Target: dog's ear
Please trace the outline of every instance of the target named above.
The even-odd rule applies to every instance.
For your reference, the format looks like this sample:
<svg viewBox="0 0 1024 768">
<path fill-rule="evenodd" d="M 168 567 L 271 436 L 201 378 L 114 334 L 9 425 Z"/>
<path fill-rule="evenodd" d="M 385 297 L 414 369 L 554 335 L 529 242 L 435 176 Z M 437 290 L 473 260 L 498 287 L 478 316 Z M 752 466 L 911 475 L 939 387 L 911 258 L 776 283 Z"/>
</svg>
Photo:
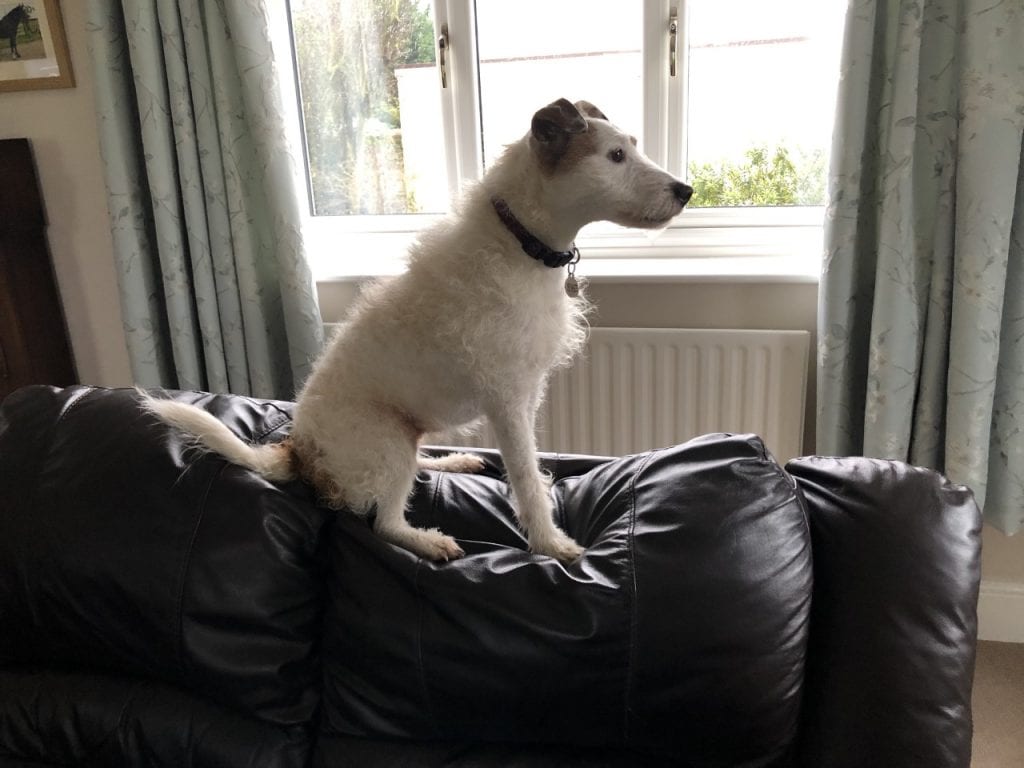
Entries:
<svg viewBox="0 0 1024 768">
<path fill-rule="evenodd" d="M 531 127 L 534 148 L 546 164 L 554 164 L 563 153 L 572 135 L 584 133 L 588 130 L 586 118 L 568 99 L 561 98 L 537 111 L 533 117 Z"/>
<path fill-rule="evenodd" d="M 598 108 L 590 102 L 583 100 L 575 102 L 575 107 L 583 114 L 589 117 L 596 118 L 608 121 L 607 116 Z"/>
</svg>

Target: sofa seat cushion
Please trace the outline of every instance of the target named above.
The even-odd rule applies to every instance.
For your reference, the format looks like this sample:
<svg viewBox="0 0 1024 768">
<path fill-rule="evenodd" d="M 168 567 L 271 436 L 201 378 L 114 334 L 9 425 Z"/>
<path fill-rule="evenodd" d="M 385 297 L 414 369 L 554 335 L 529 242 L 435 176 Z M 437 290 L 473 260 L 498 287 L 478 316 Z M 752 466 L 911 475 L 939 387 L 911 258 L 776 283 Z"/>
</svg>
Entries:
<svg viewBox="0 0 1024 768">
<path fill-rule="evenodd" d="M 330 534 L 330 588 L 324 641 L 325 689 L 321 729 L 330 737 L 509 743 L 539 742 L 627 748 L 696 765 L 758 766 L 771 764 L 788 754 L 797 730 L 811 590 L 810 534 L 795 486 L 754 436 L 716 435 L 673 448 L 619 459 L 548 459 L 557 523 L 587 548 L 584 557 L 569 565 L 527 551 L 497 454 L 489 454 L 489 470 L 477 475 L 422 473 L 410 505 L 409 518 L 419 526 L 438 527 L 457 538 L 467 557 L 447 563 L 431 563 L 379 540 L 364 520 L 341 514 Z"/>
</svg>

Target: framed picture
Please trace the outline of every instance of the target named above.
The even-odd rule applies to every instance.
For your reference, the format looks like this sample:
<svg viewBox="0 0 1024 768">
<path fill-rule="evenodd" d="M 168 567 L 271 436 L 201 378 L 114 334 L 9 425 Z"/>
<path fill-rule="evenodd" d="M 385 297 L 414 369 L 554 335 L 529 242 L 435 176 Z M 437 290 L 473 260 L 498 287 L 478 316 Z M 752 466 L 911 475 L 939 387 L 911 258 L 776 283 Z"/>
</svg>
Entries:
<svg viewBox="0 0 1024 768">
<path fill-rule="evenodd" d="M 26 0 L 20 3 L 13 0 L 0 0 L 0 92 L 37 89 L 74 87 L 74 82 L 63 23 L 58 0 Z"/>
</svg>

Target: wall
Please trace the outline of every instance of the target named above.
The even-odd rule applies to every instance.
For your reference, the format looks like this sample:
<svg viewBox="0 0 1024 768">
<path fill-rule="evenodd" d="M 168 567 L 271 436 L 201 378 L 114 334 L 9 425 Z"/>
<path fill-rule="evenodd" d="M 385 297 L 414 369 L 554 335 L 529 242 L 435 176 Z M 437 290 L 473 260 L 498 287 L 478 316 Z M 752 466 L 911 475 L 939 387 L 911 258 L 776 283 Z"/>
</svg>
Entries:
<svg viewBox="0 0 1024 768">
<path fill-rule="evenodd" d="M 63 2 L 62 7 L 76 82 L 75 89 L 0 94 L 0 138 L 27 137 L 32 141 L 49 219 L 49 240 L 80 378 L 83 382 L 107 386 L 130 386 L 132 379 L 123 337 L 93 105 L 92 74 L 86 46 L 84 2 Z M 815 332 L 816 287 L 808 284 L 594 282 L 589 293 L 598 305 L 595 326 L 669 327 L 674 326 L 806 329 Z M 1009 538 L 987 527 L 984 533 L 983 577 L 990 581 L 1024 586 L 1024 535 Z M 331 283 L 319 287 L 326 320 L 337 320 L 356 291 L 350 283 Z M 808 409 L 806 444 L 809 453 L 813 438 L 813 408 Z"/>
<path fill-rule="evenodd" d="M 0 93 L 0 138 L 29 138 L 34 154 L 48 221 L 48 239 L 80 381 L 107 386 L 123 386 L 133 383 L 122 331 L 119 302 L 93 104 L 92 75 L 86 44 L 84 2 L 63 2 L 62 6 L 76 88 Z"/>
</svg>

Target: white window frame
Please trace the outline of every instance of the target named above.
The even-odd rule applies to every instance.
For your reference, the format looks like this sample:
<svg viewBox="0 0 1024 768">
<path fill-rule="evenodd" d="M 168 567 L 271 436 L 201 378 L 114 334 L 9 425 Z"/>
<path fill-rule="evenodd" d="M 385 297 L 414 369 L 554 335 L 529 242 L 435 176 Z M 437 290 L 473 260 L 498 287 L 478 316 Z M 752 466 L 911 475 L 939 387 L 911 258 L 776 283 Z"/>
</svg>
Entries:
<svg viewBox="0 0 1024 768">
<path fill-rule="evenodd" d="M 586 227 L 576 241 L 585 258 L 578 272 L 593 279 L 696 279 L 816 281 L 820 270 L 825 207 L 821 206 L 783 206 L 775 207 L 687 208 L 668 228 L 655 232 L 643 232 L 601 223 Z M 688 15 L 687 0 L 643 0 L 643 98 L 644 122 L 641 149 L 655 162 L 685 180 Z M 442 89 L 439 67 L 436 83 L 441 103 L 449 192 L 452 199 L 483 175 L 482 132 L 474 0 L 434 0 L 435 38 L 447 29 L 446 66 L 447 87 Z M 404 268 L 406 252 L 418 233 L 444 216 L 440 214 L 313 216 L 311 192 L 303 227 L 314 275 L 320 280 L 361 278 L 400 273 Z M 669 76 L 670 20 L 674 17 L 677 25 L 677 72 Z M 289 33 L 288 41 L 275 40 L 288 55 L 297 79 L 296 61 Z M 298 114 L 301 109 L 296 84 L 294 130 L 302 143 Z M 300 189 L 308 189 L 307 170 L 302 162 Z M 277 25 L 273 29 L 290 29 L 290 24 Z M 342 242 L 344 257 L 337 255 Z"/>
</svg>

